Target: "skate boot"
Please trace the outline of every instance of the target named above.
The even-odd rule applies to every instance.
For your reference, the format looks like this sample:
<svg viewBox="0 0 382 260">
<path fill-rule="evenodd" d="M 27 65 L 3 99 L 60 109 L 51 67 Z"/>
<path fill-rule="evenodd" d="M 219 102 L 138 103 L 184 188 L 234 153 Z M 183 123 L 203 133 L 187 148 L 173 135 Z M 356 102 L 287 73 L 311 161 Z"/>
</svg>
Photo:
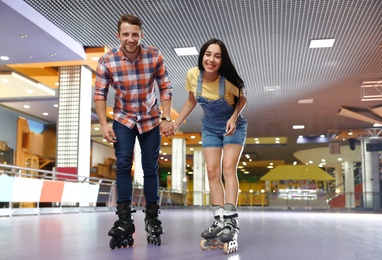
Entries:
<svg viewBox="0 0 382 260">
<path fill-rule="evenodd" d="M 223 244 L 220 240 L 220 236 L 222 232 L 222 229 L 224 225 L 223 214 L 223 208 L 219 206 L 212 206 L 212 210 L 214 215 L 215 220 L 213 224 L 211 226 L 201 233 L 201 235 L 203 238 L 200 243 L 201 248 L 204 250 L 208 248 L 209 246 L 211 249 L 215 249 L 218 247 L 222 248 Z"/>
<path fill-rule="evenodd" d="M 223 249 L 224 249 L 225 254 L 229 254 L 234 252 L 238 250 L 238 243 L 237 239 L 239 234 L 239 229 L 238 216 L 237 209 L 234 205 L 230 204 L 225 204 L 224 207 L 224 216 L 225 224 L 223 228 L 222 233 L 220 236 L 221 242 L 224 243 Z"/>
<path fill-rule="evenodd" d="M 159 209 L 159 205 L 151 203 L 150 203 L 146 205 L 146 209 L 142 211 L 145 212 L 145 229 L 147 233 L 147 243 L 159 246 L 161 245 L 161 239 L 160 235 L 165 233 L 162 227 L 162 223 L 159 219 L 160 210 Z"/>
<path fill-rule="evenodd" d="M 117 209 L 116 213 L 119 219 L 116 221 L 111 229 L 107 234 L 112 237 L 110 240 L 109 245 L 111 249 L 115 249 L 115 247 L 119 248 L 124 247 L 130 246 L 130 247 L 134 244 L 134 240 L 132 235 L 135 231 L 135 226 L 134 222 L 133 215 L 136 211 L 133 206 L 129 203 L 120 203 L 117 205 Z"/>
</svg>

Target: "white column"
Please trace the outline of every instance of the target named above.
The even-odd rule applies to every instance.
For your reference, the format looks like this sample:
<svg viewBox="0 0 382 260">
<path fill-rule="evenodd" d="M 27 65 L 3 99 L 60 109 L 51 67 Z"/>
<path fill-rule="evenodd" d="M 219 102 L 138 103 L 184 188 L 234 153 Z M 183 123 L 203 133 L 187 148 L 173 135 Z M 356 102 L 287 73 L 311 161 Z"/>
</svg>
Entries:
<svg viewBox="0 0 382 260">
<path fill-rule="evenodd" d="M 363 198 L 363 207 L 366 208 L 381 209 L 380 183 L 380 174 L 379 155 L 377 151 L 367 151 L 366 148 L 368 143 L 372 143 L 374 140 L 370 138 L 363 138 L 361 141 L 362 166 L 362 176 Z"/>
<path fill-rule="evenodd" d="M 335 169 L 335 181 L 336 193 L 340 194 L 341 193 L 344 191 L 344 173 L 343 169 L 342 164 L 339 164 L 339 166 L 336 166 Z"/>
<path fill-rule="evenodd" d="M 134 178 L 133 180 L 134 184 L 143 186 L 143 172 L 141 156 L 141 150 L 138 138 L 137 136 L 136 139 L 134 149 L 133 160 L 134 174 Z"/>
<path fill-rule="evenodd" d="M 193 196 L 193 205 L 203 205 L 203 201 L 205 186 L 205 163 L 203 155 L 201 149 L 195 149 L 193 155 L 193 189 L 194 193 Z"/>
<path fill-rule="evenodd" d="M 345 196 L 346 208 L 355 208 L 355 197 L 354 190 L 355 192 L 354 177 L 354 167 L 353 162 L 346 161 L 344 162 L 345 178 L 344 182 L 345 184 Z"/>
<path fill-rule="evenodd" d="M 60 68 L 59 85 L 59 109 L 57 128 L 57 156 L 56 169 L 61 172 L 70 173 L 77 176 L 78 175 L 88 177 L 90 174 L 90 145 L 91 131 L 90 126 L 91 122 L 92 80 L 92 74 L 90 70 L 82 66 L 68 66 Z"/>
<path fill-rule="evenodd" d="M 186 144 L 185 139 L 174 138 L 173 140 L 172 138 L 172 165 L 171 169 L 172 181 L 172 189 L 180 191 L 184 191 L 188 188 L 184 186 L 187 184 L 186 179 Z"/>
</svg>

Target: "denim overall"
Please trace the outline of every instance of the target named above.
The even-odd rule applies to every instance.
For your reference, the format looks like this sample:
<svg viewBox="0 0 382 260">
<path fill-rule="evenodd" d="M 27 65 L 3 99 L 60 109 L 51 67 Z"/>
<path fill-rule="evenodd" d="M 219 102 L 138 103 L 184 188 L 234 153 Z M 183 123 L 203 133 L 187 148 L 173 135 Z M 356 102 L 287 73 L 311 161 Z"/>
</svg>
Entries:
<svg viewBox="0 0 382 260">
<path fill-rule="evenodd" d="M 244 146 L 247 132 L 247 121 L 240 113 L 236 121 L 236 130 L 232 136 L 224 136 L 227 122 L 232 115 L 234 110 L 234 107 L 228 104 L 224 97 L 225 93 L 225 80 L 224 76 L 220 75 L 219 86 L 219 99 L 211 101 L 201 96 L 202 90 L 203 71 L 200 71 L 198 79 L 196 94 L 197 95 L 196 99 L 202 108 L 203 109 L 202 124 L 202 147 L 222 147 L 226 144 L 238 144 Z"/>
</svg>

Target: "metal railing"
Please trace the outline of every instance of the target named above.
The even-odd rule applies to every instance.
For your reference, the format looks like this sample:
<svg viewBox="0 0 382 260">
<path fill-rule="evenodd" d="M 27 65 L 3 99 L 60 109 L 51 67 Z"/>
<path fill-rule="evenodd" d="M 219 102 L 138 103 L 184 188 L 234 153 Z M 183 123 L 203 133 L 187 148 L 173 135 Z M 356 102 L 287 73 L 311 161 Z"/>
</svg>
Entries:
<svg viewBox="0 0 382 260">
<path fill-rule="evenodd" d="M 116 181 L 108 179 L 69 174 L 60 172 L 43 170 L 39 169 L 0 164 L 0 212 L 0 216 L 7 216 L 27 214 L 37 215 L 47 213 L 87 212 L 92 211 L 114 211 L 116 203 Z M 28 179 L 31 186 L 38 184 L 37 188 L 42 190 L 46 182 L 62 182 L 64 186 L 71 183 L 77 185 L 91 186 L 97 188 L 97 193 L 89 203 L 81 203 L 82 198 L 79 196 L 76 201 L 67 202 L 54 199 L 42 202 L 39 199 L 23 201 L 16 201 L 14 194 L 6 194 L 7 191 L 11 193 L 16 192 L 11 187 L 1 188 L 3 185 L 11 185 L 19 180 L 18 178 Z M 187 193 L 184 191 L 179 191 L 163 188 L 159 188 L 160 205 L 172 207 L 187 205 Z M 143 186 L 138 184 L 133 184 L 133 198 L 132 203 L 137 207 L 141 207 L 145 205 Z M 29 188 L 35 192 L 34 187 L 28 187 L 24 190 L 22 190 L 23 196 L 28 196 Z"/>
</svg>

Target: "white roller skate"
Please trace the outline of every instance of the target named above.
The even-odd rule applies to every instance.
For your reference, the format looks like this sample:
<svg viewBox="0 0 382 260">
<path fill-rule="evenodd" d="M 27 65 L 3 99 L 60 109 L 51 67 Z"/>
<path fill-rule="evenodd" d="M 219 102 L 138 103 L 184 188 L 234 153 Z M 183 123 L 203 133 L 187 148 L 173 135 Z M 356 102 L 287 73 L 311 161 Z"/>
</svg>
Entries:
<svg viewBox="0 0 382 260">
<path fill-rule="evenodd" d="M 223 248 L 225 254 L 229 254 L 237 251 L 238 249 L 238 241 L 237 241 L 239 233 L 239 229 L 238 216 L 237 209 L 234 205 L 230 204 L 225 204 L 224 207 L 224 218 L 225 224 L 223 228 L 222 233 L 220 237 L 221 242 L 224 243 Z"/>
<path fill-rule="evenodd" d="M 200 243 L 200 247 L 204 250 L 205 250 L 209 247 L 212 249 L 216 249 L 217 247 L 222 248 L 224 244 L 220 241 L 220 235 L 222 234 L 222 230 L 224 225 L 223 214 L 223 210 L 224 209 L 219 206 L 212 206 L 212 210 L 214 214 L 215 221 L 214 222 L 211 226 L 201 233 L 201 235 L 203 238 Z"/>
</svg>

